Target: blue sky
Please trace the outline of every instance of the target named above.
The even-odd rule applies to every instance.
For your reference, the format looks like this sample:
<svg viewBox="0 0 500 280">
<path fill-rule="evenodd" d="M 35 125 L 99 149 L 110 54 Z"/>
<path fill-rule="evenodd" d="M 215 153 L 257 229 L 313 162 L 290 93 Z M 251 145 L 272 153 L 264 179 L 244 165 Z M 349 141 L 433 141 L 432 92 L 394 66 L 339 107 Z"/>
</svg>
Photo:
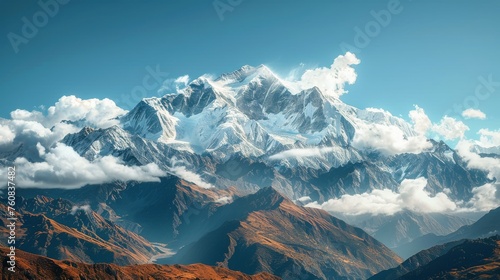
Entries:
<svg viewBox="0 0 500 280">
<path fill-rule="evenodd" d="M 500 84 L 500 1 L 419 1 L 401 0 L 397 5 L 389 1 L 276 1 L 255 0 L 165 1 L 73 1 L 58 5 L 58 10 L 37 28 L 37 33 L 14 47 L 11 43 L 11 32 L 22 37 L 23 17 L 30 21 L 44 9 L 35 1 L 0 1 L 0 54 L 0 90 L 2 98 L 0 105 L 0 117 L 8 117 L 10 112 L 17 108 L 31 110 L 40 105 L 50 106 L 63 95 L 73 94 L 81 98 L 109 98 L 126 108 L 121 96 L 129 96 L 134 88 L 141 85 L 151 69 L 158 68 L 172 78 L 187 74 L 193 78 L 205 73 L 218 74 L 234 70 L 245 64 L 253 65 L 264 64 L 284 76 L 302 63 L 308 68 L 330 65 L 335 57 L 344 53 L 343 42 L 357 48 L 351 49 L 362 62 L 355 67 L 359 77 L 356 84 L 347 87 L 349 94 L 343 95 L 341 100 L 358 107 L 379 107 L 408 119 L 407 114 L 418 103 L 435 123 L 445 114 L 459 118 L 472 128 L 467 134 L 473 137 L 479 128 L 499 129 L 500 85 L 495 84 L 479 99 L 474 92 L 484 78 Z M 390 4 L 397 8 L 386 25 L 373 30 L 368 42 L 356 45 L 357 28 L 366 31 L 375 20 L 373 12 L 388 11 Z M 487 120 L 464 120 L 459 116 L 460 110 L 473 106 L 487 114 Z M 223 10 L 229 6 L 230 10 L 218 13 L 214 3 Z M 154 96 L 157 88 L 153 86 L 149 93 Z"/>
</svg>

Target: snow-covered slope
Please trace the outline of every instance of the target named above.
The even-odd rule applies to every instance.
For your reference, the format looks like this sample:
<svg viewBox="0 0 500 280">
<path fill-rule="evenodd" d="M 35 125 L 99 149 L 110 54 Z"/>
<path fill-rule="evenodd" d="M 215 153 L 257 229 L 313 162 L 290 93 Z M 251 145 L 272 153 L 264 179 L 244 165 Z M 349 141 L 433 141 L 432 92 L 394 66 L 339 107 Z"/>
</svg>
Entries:
<svg viewBox="0 0 500 280">
<path fill-rule="evenodd" d="M 219 159 L 227 159 L 231 154 L 239 153 L 248 157 L 268 157 L 287 150 L 326 147 L 323 153 L 314 160 L 302 160 L 297 157 L 274 157 L 269 160 L 279 158 L 287 167 L 299 164 L 324 169 L 362 159 L 359 153 L 349 145 L 353 138 L 357 127 L 367 123 L 385 124 L 398 126 L 408 137 L 415 134 L 410 125 L 403 120 L 381 110 L 360 110 L 331 97 L 326 97 L 315 87 L 298 92 L 293 86 L 279 78 L 264 65 L 257 67 L 245 66 L 238 70 L 215 79 L 204 76 L 192 81 L 182 93 L 169 94 L 161 98 L 147 98 L 140 102 L 135 108 L 122 118 L 123 128 L 131 133 L 153 141 L 181 147 L 199 154 L 207 152 Z"/>
</svg>

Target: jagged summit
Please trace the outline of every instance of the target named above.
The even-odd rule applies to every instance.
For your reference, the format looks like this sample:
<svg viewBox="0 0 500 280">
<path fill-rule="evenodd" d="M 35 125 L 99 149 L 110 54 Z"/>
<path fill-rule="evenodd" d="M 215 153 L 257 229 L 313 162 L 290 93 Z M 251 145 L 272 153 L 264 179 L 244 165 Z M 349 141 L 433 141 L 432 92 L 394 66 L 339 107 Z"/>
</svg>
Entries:
<svg viewBox="0 0 500 280">
<path fill-rule="evenodd" d="M 255 67 L 247 65 L 242 66 L 241 68 L 235 71 L 228 73 L 223 74 L 214 81 L 216 82 L 220 82 L 224 84 L 238 83 L 242 83 L 246 80 L 251 80 L 251 78 L 259 77 L 266 78 L 273 78 L 277 79 L 277 75 L 274 74 L 268 67 L 263 64 L 259 65 L 259 66 Z"/>
<path fill-rule="evenodd" d="M 351 142 L 355 130 L 361 123 L 374 122 L 401 126 L 403 131 L 409 135 L 413 134 L 411 127 L 402 120 L 389 114 L 371 110 L 360 110 L 347 105 L 338 100 L 329 99 L 316 87 L 295 93 L 265 65 L 254 67 L 246 65 L 235 71 L 224 74 L 214 80 L 207 76 L 203 76 L 191 82 L 182 92 L 167 95 L 161 98 L 148 98 L 143 100 L 132 110 L 121 119 L 123 128 L 133 134 L 138 135 L 146 139 L 173 145 L 181 143 L 185 148 L 201 153 L 208 152 L 217 157 L 227 158 L 229 154 L 240 153 L 246 156 L 258 157 L 264 155 L 275 154 L 289 149 L 313 146 L 338 146 L 347 147 L 346 143 Z M 360 159 L 357 152 L 349 148 L 333 156 L 343 162 Z M 312 167 L 316 168 L 329 165 L 330 159 L 321 158 L 321 163 L 316 162 Z M 297 164 L 292 161 L 286 164 Z"/>
</svg>

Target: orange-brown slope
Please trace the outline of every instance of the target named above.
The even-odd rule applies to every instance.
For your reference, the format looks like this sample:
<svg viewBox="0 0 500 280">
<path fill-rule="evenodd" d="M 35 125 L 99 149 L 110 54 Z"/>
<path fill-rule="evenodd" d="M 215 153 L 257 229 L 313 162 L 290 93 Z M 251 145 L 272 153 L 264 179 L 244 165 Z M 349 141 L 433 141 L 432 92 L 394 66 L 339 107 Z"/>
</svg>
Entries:
<svg viewBox="0 0 500 280">
<path fill-rule="evenodd" d="M 402 260 L 385 246 L 360 229 L 348 225 L 322 210 L 300 207 L 284 197 L 271 188 L 266 188 L 252 195 L 236 200 L 233 204 L 220 209 L 213 217 L 226 217 L 226 222 L 216 229 L 206 234 L 196 242 L 181 249 L 171 261 L 175 263 L 195 263 L 199 262 L 211 265 L 222 265 L 231 269 L 251 273 L 266 271 L 287 279 L 363 279 L 383 270 L 396 265 Z"/>
<path fill-rule="evenodd" d="M 104 262 L 115 263 L 124 265 L 138 263 L 146 263 L 156 252 L 153 247 L 150 247 L 150 251 L 146 251 L 147 241 L 144 241 L 144 248 L 135 246 L 127 247 L 111 238 L 104 239 L 96 235 L 88 235 L 72 227 L 66 226 L 51 219 L 42 214 L 34 214 L 26 212 L 17 215 L 18 220 L 16 224 L 18 231 L 16 242 L 16 247 L 29 252 L 58 259 L 67 259 L 75 261 L 91 263 Z M 0 204 L 0 214 L 6 218 L 5 206 Z M 4 224 L 8 221 L 2 218 L 0 224 Z M 137 235 L 133 234 L 127 238 L 133 239 Z M 92 217 L 97 214 L 91 212 Z M 5 237 L 1 240 L 7 240 Z"/>
<path fill-rule="evenodd" d="M 2 260 L 1 265 L 1 279 L 12 280 L 45 279 L 60 280 L 101 279 L 139 280 L 154 279 L 158 280 L 175 279 L 193 279 L 206 280 L 210 279 L 245 280 L 278 280 L 278 277 L 265 273 L 261 273 L 254 275 L 247 275 L 242 273 L 219 267 L 215 267 L 199 264 L 185 266 L 177 265 L 158 265 L 150 264 L 127 266 L 120 266 L 113 264 L 87 264 L 68 261 L 59 261 L 17 250 L 15 272 L 7 271 L 8 266 L 5 257 L 8 252 L 8 248 L 1 246 L 0 251 Z"/>
<path fill-rule="evenodd" d="M 94 211 L 90 210 L 90 206 L 83 210 L 76 210 L 74 204 L 67 200 L 59 198 L 55 199 L 42 196 L 38 196 L 31 199 L 23 199 L 20 208 L 20 214 L 26 213 L 30 213 L 42 214 L 46 217 L 70 228 L 74 229 L 87 236 L 100 242 L 113 244 L 127 251 L 130 251 L 129 255 L 137 256 L 132 263 L 119 263 L 123 265 L 128 264 L 146 263 L 152 255 L 157 253 L 152 244 L 134 232 L 129 231 L 106 219 Z"/>
</svg>

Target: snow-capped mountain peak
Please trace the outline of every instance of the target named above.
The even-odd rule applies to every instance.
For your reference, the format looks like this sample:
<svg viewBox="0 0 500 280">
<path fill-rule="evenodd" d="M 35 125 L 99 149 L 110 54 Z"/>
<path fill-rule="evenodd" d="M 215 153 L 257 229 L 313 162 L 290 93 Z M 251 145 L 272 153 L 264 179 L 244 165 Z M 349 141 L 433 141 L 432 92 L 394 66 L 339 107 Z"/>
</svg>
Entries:
<svg viewBox="0 0 500 280">
<path fill-rule="evenodd" d="M 315 162 L 314 167 L 327 166 L 332 164 L 330 157 L 342 159 L 333 161 L 335 165 L 359 159 L 359 153 L 349 145 L 357 129 L 371 123 L 382 125 L 397 126 L 407 136 L 415 135 L 411 125 L 385 111 L 378 109 L 361 110 L 348 105 L 337 98 L 325 96 L 317 86 L 293 93 L 286 83 L 264 65 L 254 67 L 246 65 L 235 71 L 224 74 L 215 79 L 205 75 L 193 80 L 182 92 L 166 95 L 161 98 L 146 98 L 122 118 L 123 129 L 147 139 L 173 145 L 180 143 L 189 150 L 198 151 L 199 153 L 208 152 L 218 157 L 224 158 L 233 153 L 240 153 L 245 156 L 258 157 L 267 154 L 275 154 L 291 149 L 314 147 L 345 147 L 334 155 L 321 156 L 321 163 Z M 303 162 L 288 158 L 281 161 L 286 164 L 297 164 Z"/>
</svg>

